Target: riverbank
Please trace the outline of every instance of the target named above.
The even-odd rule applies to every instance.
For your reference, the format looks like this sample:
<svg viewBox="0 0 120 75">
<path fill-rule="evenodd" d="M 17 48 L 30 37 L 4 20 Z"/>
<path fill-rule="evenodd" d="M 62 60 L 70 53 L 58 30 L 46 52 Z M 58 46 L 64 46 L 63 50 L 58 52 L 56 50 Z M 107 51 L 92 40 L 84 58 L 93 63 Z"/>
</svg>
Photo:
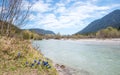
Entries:
<svg viewBox="0 0 120 75">
<path fill-rule="evenodd" d="M 55 64 L 54 63 L 54 67 L 55 67 L 59 74 L 60 75 L 72 75 L 72 73 L 70 73 L 70 68 L 66 67 L 65 65 Z"/>
<path fill-rule="evenodd" d="M 65 65 L 56 64 L 54 65 L 59 74 L 60 75 L 79 75 L 77 74 L 84 75 L 90 75 L 90 73 L 89 72 L 82 69 L 80 70 L 74 69 L 69 67 Z"/>
<path fill-rule="evenodd" d="M 52 64 L 52 61 L 44 57 L 41 52 L 40 52 L 33 48 L 30 41 L 28 40 L 22 40 L 18 38 L 11 38 L 3 36 L 0 36 L 0 75 L 58 75 L 57 71 L 56 70 Z M 47 62 L 49 63 L 46 63 Z"/>
<path fill-rule="evenodd" d="M 110 38 L 112 39 L 108 38 L 104 39 L 93 38 L 89 38 L 87 39 L 61 39 L 64 40 L 69 41 L 73 42 L 71 41 L 82 42 L 93 42 L 98 43 L 96 42 L 107 43 L 113 43 L 120 44 L 120 38 Z"/>
</svg>

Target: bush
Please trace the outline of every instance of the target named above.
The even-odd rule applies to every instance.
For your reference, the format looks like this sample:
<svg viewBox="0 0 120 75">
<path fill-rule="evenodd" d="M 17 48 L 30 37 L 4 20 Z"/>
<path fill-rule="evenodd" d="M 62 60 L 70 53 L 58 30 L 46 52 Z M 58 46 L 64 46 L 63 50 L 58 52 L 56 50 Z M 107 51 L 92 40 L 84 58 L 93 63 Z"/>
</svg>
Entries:
<svg viewBox="0 0 120 75">
<path fill-rule="evenodd" d="M 23 40 L 24 39 L 30 39 L 41 40 L 42 38 L 43 37 L 35 33 L 28 30 L 24 30 L 22 33 Z"/>
<path fill-rule="evenodd" d="M 109 27 L 105 29 L 103 29 L 101 30 L 96 33 L 96 37 L 101 38 L 116 38 L 120 37 L 120 31 L 119 31 L 115 28 Z"/>
</svg>

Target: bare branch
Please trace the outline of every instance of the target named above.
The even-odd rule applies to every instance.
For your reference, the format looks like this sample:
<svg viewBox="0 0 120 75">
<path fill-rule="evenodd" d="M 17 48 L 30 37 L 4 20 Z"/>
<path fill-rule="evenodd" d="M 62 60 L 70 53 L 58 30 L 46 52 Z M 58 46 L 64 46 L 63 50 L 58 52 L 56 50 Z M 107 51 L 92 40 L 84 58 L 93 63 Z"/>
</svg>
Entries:
<svg viewBox="0 0 120 75">
<path fill-rule="evenodd" d="M 1 34 L 4 27 L 2 27 L 6 24 L 7 24 L 7 28 L 6 33 L 7 35 L 10 30 L 10 24 L 16 25 L 20 27 L 21 26 L 25 24 L 29 15 L 30 9 L 32 5 L 28 5 L 26 10 L 24 10 L 24 0 L 1 0 L 0 8 L 1 6 L 0 15 L 0 21 L 3 21 L 1 22 L 0 22 L 1 32 Z"/>
</svg>

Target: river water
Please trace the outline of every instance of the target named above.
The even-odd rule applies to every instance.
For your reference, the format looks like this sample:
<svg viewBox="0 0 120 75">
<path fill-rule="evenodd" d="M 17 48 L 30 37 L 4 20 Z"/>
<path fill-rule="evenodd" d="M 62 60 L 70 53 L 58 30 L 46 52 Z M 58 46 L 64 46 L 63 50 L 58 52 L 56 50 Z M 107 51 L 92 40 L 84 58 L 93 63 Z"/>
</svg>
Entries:
<svg viewBox="0 0 120 75">
<path fill-rule="evenodd" d="M 74 75 L 120 75 L 120 41 L 103 41 L 105 40 L 100 41 L 94 40 L 95 41 L 79 40 L 42 40 L 40 41 L 33 41 L 33 46 L 37 48 L 39 47 L 39 50 L 47 57 L 51 59 L 55 62 L 58 63 L 63 64 L 72 68 L 76 70 L 76 72 L 72 72 L 73 74 Z"/>
</svg>

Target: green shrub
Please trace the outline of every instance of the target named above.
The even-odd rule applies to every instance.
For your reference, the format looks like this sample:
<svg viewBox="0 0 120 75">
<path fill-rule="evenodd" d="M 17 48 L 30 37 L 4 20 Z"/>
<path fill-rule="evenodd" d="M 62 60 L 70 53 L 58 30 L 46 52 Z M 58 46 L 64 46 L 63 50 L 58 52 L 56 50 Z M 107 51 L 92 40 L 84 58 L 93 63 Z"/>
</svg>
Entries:
<svg viewBox="0 0 120 75">
<path fill-rule="evenodd" d="M 116 38 L 120 37 L 120 31 L 116 30 L 118 29 L 111 27 L 107 27 L 109 28 L 103 29 L 101 30 L 96 33 L 96 37 L 101 38 Z"/>
</svg>

